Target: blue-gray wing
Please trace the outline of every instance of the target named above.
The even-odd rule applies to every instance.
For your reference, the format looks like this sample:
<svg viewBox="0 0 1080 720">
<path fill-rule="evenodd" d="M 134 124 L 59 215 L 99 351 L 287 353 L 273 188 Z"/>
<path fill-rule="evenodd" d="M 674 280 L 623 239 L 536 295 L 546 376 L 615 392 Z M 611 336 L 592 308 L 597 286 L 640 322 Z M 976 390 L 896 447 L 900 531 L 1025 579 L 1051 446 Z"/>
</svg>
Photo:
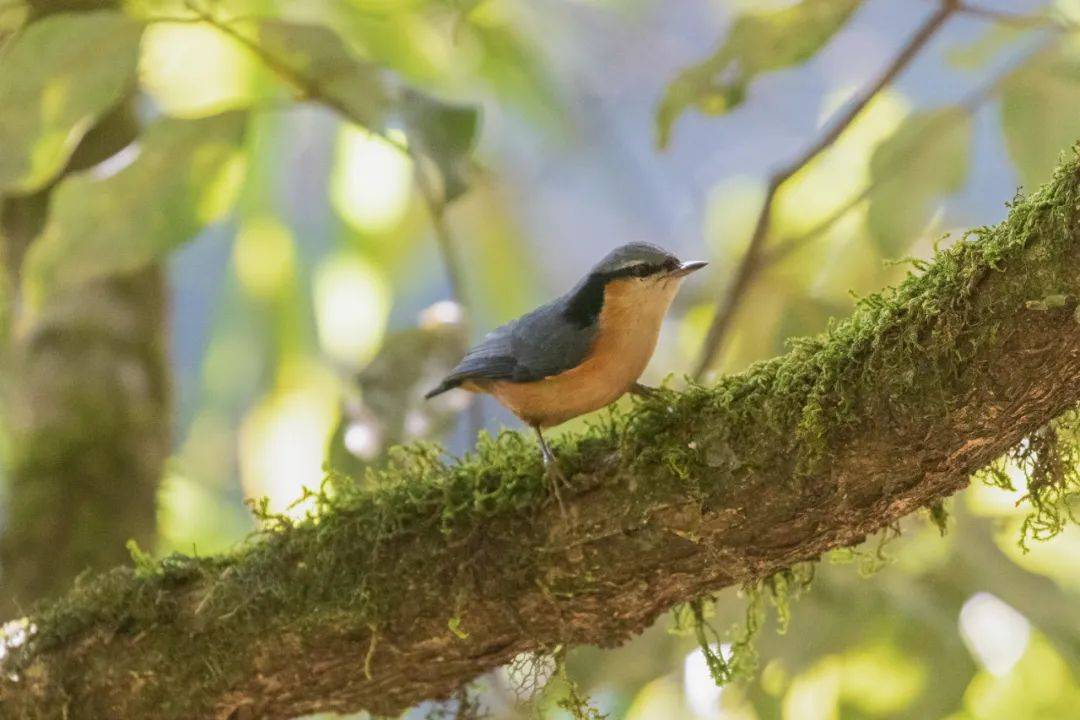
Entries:
<svg viewBox="0 0 1080 720">
<path fill-rule="evenodd" d="M 472 379 L 507 380 L 513 382 L 529 382 L 560 373 L 577 366 L 588 356 L 596 328 L 582 328 L 565 319 L 561 311 L 560 300 L 544 306 L 489 333 L 478 345 L 468 351 L 463 359 L 427 397 L 432 397 Z"/>
<path fill-rule="evenodd" d="M 510 342 L 513 354 L 518 366 L 515 381 L 537 380 L 564 372 L 581 364 L 589 354 L 596 334 L 595 322 L 583 327 L 567 319 L 563 309 L 566 300 L 561 298 L 522 317 L 512 325 Z"/>
</svg>

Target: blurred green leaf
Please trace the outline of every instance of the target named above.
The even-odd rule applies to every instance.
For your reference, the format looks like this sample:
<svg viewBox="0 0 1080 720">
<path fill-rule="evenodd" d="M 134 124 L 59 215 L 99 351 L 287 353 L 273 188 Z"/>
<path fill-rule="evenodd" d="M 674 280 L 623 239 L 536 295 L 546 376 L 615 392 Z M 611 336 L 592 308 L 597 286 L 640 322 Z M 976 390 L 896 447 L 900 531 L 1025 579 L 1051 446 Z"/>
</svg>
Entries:
<svg viewBox="0 0 1080 720">
<path fill-rule="evenodd" d="M 0 3 L 0 48 L 2 48 L 4 43 L 8 40 L 11 34 L 22 26 L 25 21 L 28 14 L 28 5 L 20 0 L 14 0 L 8 4 Z"/>
<path fill-rule="evenodd" d="M 280 60 L 297 75 L 307 79 L 313 99 L 323 100 L 352 120 L 376 132 L 382 132 L 389 116 L 400 119 L 412 147 L 420 154 L 432 160 L 441 173 L 445 201 L 454 200 L 467 189 L 468 158 L 474 148 L 479 129 L 479 110 L 476 106 L 450 103 L 433 97 L 381 75 L 375 65 L 352 54 L 338 34 L 322 26 L 302 25 L 272 19 L 258 22 L 260 46 L 276 61 Z"/>
<path fill-rule="evenodd" d="M 400 113 L 411 145 L 414 150 L 431 159 L 441 174 L 443 183 L 443 199 L 448 202 L 457 198 L 468 189 L 469 158 L 475 146 L 479 132 L 480 112 L 476 106 L 448 103 L 407 88 L 401 94 Z"/>
<path fill-rule="evenodd" d="M 0 191 L 31 192 L 44 186 L 61 171 L 82 138 L 106 112 L 118 102 L 133 85 L 142 26 L 118 13 L 110 12 L 56 14 L 33 23 L 7 45 L 0 59 L 0 162 Z"/>
<path fill-rule="evenodd" d="M 1012 43 L 1026 36 L 1024 29 L 1004 24 L 991 24 L 975 39 L 969 42 L 960 44 L 949 49 L 946 54 L 947 62 L 957 69 L 971 71 L 983 69 L 995 58 Z"/>
<path fill-rule="evenodd" d="M 272 62 L 282 62 L 292 75 L 304 78 L 300 90 L 336 105 L 339 110 L 369 128 L 376 129 L 380 127 L 389 105 L 389 96 L 376 66 L 369 61 L 356 57 L 346 46 L 338 34 L 326 27 L 293 23 L 279 20 L 261 20 L 256 23 L 258 46 Z"/>
<path fill-rule="evenodd" d="M 470 34 L 483 49 L 477 73 L 493 86 L 505 106 L 517 106 L 531 121 L 550 124 L 557 129 L 566 123 L 563 103 L 560 99 L 560 88 L 535 43 L 542 38 L 529 38 L 507 23 L 485 23 L 471 22 L 468 26 Z"/>
<path fill-rule="evenodd" d="M 869 197 L 868 226 L 884 255 L 894 257 L 902 253 L 924 228 L 934 208 L 935 201 L 960 189 L 966 181 L 969 169 L 971 142 L 971 118 L 967 109 L 959 106 L 950 106 L 938 110 L 916 113 L 906 118 L 894 134 L 875 149 L 870 164 L 870 179 L 873 189 Z"/>
<path fill-rule="evenodd" d="M 478 106 L 446 102 L 405 85 L 366 59 L 355 55 L 337 33 L 327 27 L 295 23 L 273 19 L 264 19 L 254 22 L 255 34 L 234 23 L 217 25 L 221 30 L 252 50 L 265 64 L 293 86 L 304 98 L 325 104 L 349 120 L 375 133 L 384 134 L 392 122 L 397 121 L 403 128 L 413 150 L 419 155 L 430 159 L 439 171 L 446 202 L 455 199 L 467 189 L 468 160 L 478 137 L 480 115 Z"/>
<path fill-rule="evenodd" d="M 1062 149 L 1070 147 L 1080 136 L 1080 59 L 1074 50 L 1058 49 L 1037 56 L 1006 79 L 1002 86 L 1001 103 L 1002 121 L 1008 153 L 1018 170 L 1022 183 L 1031 190 L 1049 179 L 1049 173 L 1057 162 Z"/>
<path fill-rule="evenodd" d="M 825 45 L 861 4 L 861 0 L 803 0 L 797 4 L 768 12 L 744 14 L 736 18 L 724 42 L 716 52 L 702 62 L 684 69 L 668 87 L 657 111 L 657 143 L 662 148 L 668 145 L 674 123 L 688 106 L 695 105 L 701 112 L 718 115 L 726 113 L 744 102 L 747 87 L 759 74 L 792 66 L 806 61 Z"/>
<path fill-rule="evenodd" d="M 28 250 L 24 270 L 24 294 L 30 309 L 39 309 L 46 298 L 62 290 L 103 277 L 137 270 L 193 237 L 202 227 L 221 218 L 235 199 L 244 169 L 239 145 L 247 116 L 234 112 L 197 120 L 165 119 L 149 127 L 137 144 L 138 156 L 127 166 L 105 178 L 101 167 L 67 177 L 56 189 L 47 226 Z"/>
</svg>

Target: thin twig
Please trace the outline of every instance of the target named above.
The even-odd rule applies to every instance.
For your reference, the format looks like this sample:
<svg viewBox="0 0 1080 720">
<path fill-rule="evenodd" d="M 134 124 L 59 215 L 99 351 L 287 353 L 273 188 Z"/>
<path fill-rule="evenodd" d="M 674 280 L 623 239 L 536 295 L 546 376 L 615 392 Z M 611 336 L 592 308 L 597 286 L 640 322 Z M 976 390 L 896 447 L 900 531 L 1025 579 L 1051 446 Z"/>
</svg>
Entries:
<svg viewBox="0 0 1080 720">
<path fill-rule="evenodd" d="M 1043 28 L 1062 31 L 1074 31 L 1080 28 L 1077 24 L 1063 16 L 1041 15 L 1018 13 L 1006 10 L 1000 10 L 985 8 L 972 4 L 963 0 L 958 0 L 956 7 L 958 13 L 982 19 L 999 24 L 1022 28 Z"/>
<path fill-rule="evenodd" d="M 880 186 L 880 180 L 874 180 L 811 228 L 803 233 L 789 237 L 764 250 L 759 265 L 759 271 L 781 260 L 802 244 L 809 242 L 824 234 L 851 211 L 874 193 Z M 1027 54 L 983 84 L 956 105 L 969 116 L 986 102 L 993 98 L 1007 79 L 1021 67 L 1032 61 L 1036 56 L 1046 52 L 1056 45 L 1057 41 L 1045 43 L 1032 52 Z M 895 168 L 891 165 L 882 169 L 881 175 L 888 178 Z M 946 119 L 954 119 L 956 115 L 949 115 Z"/>
<path fill-rule="evenodd" d="M 445 220 L 446 202 L 433 186 L 422 162 L 423 156 L 410 149 L 409 154 L 413 161 L 417 186 L 429 214 L 440 252 L 447 274 L 453 298 L 459 304 L 466 308 L 463 276 L 455 242 L 449 227 Z"/>
<path fill-rule="evenodd" d="M 834 121 L 814 144 L 793 161 L 772 174 L 768 181 L 764 200 L 749 244 L 727 292 L 717 304 L 717 310 L 709 329 L 694 374 L 695 379 L 700 379 L 713 363 L 719 351 L 725 335 L 752 279 L 758 270 L 763 248 L 769 233 L 774 202 L 779 189 L 783 184 L 822 152 L 830 147 L 861 113 L 874 97 L 904 70 L 957 8 L 956 0 L 943 0 L 936 11 L 924 22 L 877 79 Z"/>
</svg>

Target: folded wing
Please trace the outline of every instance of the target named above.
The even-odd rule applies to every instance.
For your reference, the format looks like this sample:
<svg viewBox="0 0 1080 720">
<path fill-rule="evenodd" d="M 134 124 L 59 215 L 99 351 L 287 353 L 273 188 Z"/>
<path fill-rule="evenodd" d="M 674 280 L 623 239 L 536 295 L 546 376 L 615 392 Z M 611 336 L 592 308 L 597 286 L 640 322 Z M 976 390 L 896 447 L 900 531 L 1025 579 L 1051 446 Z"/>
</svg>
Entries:
<svg viewBox="0 0 1080 720">
<path fill-rule="evenodd" d="M 579 365 L 588 355 L 595 333 L 595 326 L 583 328 L 567 320 L 562 311 L 563 299 L 559 299 L 491 332 L 477 346 L 473 347 L 440 384 L 425 396 L 429 398 L 458 386 L 469 379 L 504 380 L 512 382 L 530 382 L 561 373 Z"/>
</svg>

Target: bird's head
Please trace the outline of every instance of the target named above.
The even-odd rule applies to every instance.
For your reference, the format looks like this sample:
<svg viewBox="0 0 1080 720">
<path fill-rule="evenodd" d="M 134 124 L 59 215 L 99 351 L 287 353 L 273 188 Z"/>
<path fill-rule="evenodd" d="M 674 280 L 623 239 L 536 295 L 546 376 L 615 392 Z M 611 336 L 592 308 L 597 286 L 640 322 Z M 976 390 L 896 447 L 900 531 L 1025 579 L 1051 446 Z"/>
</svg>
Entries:
<svg viewBox="0 0 1080 720">
<path fill-rule="evenodd" d="M 591 275 L 603 278 L 607 281 L 624 280 L 635 280 L 643 286 L 658 286 L 677 285 L 682 278 L 706 265 L 706 261 L 693 261 L 683 262 L 662 248 L 645 243 L 630 243 L 617 248 L 604 257 L 591 271 Z"/>
<path fill-rule="evenodd" d="M 596 322 L 602 309 L 606 306 L 630 316 L 645 317 L 662 316 L 667 309 L 682 281 L 687 275 L 707 265 L 704 261 L 682 262 L 672 254 L 658 247 L 643 243 L 631 243 L 615 249 L 592 268 L 589 273 L 570 294 L 565 312 L 566 318 L 583 327 Z"/>
</svg>

